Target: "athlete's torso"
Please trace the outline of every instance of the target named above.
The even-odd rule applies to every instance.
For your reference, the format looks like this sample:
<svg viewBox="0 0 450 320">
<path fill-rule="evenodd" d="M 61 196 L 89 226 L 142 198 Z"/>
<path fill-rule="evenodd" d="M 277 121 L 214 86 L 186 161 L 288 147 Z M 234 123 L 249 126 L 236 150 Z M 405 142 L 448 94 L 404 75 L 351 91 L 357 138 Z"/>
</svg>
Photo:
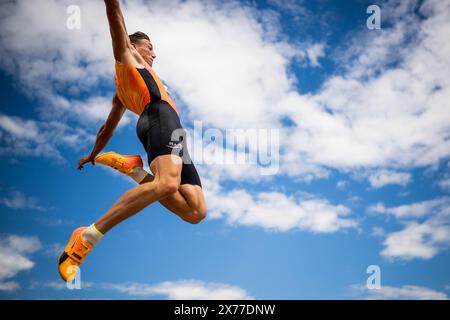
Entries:
<svg viewBox="0 0 450 320">
<path fill-rule="evenodd" d="M 162 81 L 151 67 L 147 65 L 143 69 L 136 68 L 131 65 L 116 61 L 115 66 L 116 73 L 115 77 L 117 94 L 120 100 L 125 107 L 138 115 L 141 115 L 147 105 L 153 101 L 165 101 L 178 113 L 176 105 L 170 97 L 166 88 Z"/>
</svg>

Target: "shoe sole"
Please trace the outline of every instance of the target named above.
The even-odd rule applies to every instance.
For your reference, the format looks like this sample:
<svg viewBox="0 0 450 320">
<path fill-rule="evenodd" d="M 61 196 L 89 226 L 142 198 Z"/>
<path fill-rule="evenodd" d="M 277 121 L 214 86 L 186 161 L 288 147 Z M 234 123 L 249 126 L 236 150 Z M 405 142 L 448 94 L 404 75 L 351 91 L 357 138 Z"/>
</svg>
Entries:
<svg viewBox="0 0 450 320">
<path fill-rule="evenodd" d="M 62 253 L 59 256 L 57 262 L 57 266 L 58 272 L 61 277 L 63 280 L 63 281 L 67 282 L 67 281 L 62 274 L 59 267 L 63 262 L 70 258 L 71 257 L 67 254 L 66 249 L 64 249 Z M 72 248 L 75 243 L 75 241 L 74 234 L 80 229 L 86 229 L 86 227 L 80 227 L 73 231 L 73 232 L 68 243 L 65 248 L 68 248 L 66 247 L 70 245 L 68 244 L 72 244 L 71 246 Z M 61 260 L 64 254 L 68 255 L 66 256 L 68 257 L 61 262 Z M 83 231 L 79 231 L 80 234 Z"/>
<path fill-rule="evenodd" d="M 131 174 L 134 168 L 139 167 L 143 167 L 143 163 L 141 158 L 140 155 L 135 155 L 123 156 L 115 152 L 108 152 L 98 156 L 94 159 L 96 163 L 99 163 L 112 168 L 122 173 L 123 174 L 127 175 Z M 124 158 L 125 160 L 122 165 L 123 169 L 119 168 L 118 167 L 113 165 L 116 161 L 108 161 L 112 163 L 108 163 L 106 164 L 104 163 L 98 162 L 98 158 L 99 159 L 105 156 L 110 156 L 108 155 L 113 155 L 113 157 L 120 158 Z M 126 164 L 126 158 L 128 157 L 138 157 L 139 161 L 136 163 Z"/>
</svg>

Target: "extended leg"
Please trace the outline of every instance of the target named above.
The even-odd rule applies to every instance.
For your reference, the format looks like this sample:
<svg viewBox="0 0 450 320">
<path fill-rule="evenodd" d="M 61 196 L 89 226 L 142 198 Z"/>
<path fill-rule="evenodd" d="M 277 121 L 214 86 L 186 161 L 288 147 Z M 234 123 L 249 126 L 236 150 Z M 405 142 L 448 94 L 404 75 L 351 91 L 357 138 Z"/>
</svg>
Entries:
<svg viewBox="0 0 450 320">
<path fill-rule="evenodd" d="M 182 219 L 187 222 L 195 224 L 201 221 L 206 215 L 206 206 L 202 188 L 196 185 L 184 183 L 180 187 L 178 191 L 163 199 L 159 200 L 160 203 L 170 211 L 176 214 Z M 126 156 L 113 152 L 107 152 L 95 158 L 96 163 L 99 163 L 111 167 L 128 176 L 135 181 L 142 185 L 143 184 L 151 183 L 156 178 L 143 169 L 143 163 L 139 155 Z M 152 166 L 152 171 L 159 170 L 153 166 Z"/>
<path fill-rule="evenodd" d="M 165 198 L 176 192 L 179 188 L 181 171 L 181 160 L 178 156 L 175 164 L 173 155 L 164 155 L 155 159 L 152 163 L 152 168 L 155 172 L 155 176 L 153 181 L 139 185 L 128 191 L 94 224 L 100 232 L 104 234 L 117 224 L 135 214 L 154 202 Z"/>
</svg>

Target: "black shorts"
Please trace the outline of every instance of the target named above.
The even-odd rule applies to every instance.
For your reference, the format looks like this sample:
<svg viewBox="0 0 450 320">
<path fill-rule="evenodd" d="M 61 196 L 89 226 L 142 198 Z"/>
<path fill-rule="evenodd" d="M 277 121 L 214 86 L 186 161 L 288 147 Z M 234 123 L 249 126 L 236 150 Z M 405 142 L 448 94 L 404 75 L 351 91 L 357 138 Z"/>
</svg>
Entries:
<svg viewBox="0 0 450 320">
<path fill-rule="evenodd" d="M 157 156 L 172 154 L 182 157 L 183 161 L 181 176 L 181 184 L 190 184 L 202 186 L 198 173 L 188 153 L 186 141 L 186 134 L 182 126 L 177 112 L 166 102 L 162 100 L 157 100 L 151 102 L 146 106 L 137 123 L 136 131 L 138 136 L 146 151 L 148 156 L 148 161 L 149 165 Z"/>
</svg>

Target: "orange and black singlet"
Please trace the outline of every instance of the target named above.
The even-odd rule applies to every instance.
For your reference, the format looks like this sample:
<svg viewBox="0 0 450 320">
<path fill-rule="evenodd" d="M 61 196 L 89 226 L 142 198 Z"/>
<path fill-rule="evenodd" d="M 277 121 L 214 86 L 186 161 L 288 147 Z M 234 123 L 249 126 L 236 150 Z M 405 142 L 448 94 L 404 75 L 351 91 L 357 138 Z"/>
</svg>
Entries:
<svg viewBox="0 0 450 320">
<path fill-rule="evenodd" d="M 156 100 L 161 100 L 167 102 L 176 112 L 177 110 L 176 105 L 169 95 L 166 88 L 161 80 L 153 69 L 147 65 L 143 68 L 137 68 L 131 65 L 116 61 L 115 66 L 116 75 L 115 77 L 117 94 L 120 100 L 125 107 L 140 116 L 149 103 Z"/>
</svg>

